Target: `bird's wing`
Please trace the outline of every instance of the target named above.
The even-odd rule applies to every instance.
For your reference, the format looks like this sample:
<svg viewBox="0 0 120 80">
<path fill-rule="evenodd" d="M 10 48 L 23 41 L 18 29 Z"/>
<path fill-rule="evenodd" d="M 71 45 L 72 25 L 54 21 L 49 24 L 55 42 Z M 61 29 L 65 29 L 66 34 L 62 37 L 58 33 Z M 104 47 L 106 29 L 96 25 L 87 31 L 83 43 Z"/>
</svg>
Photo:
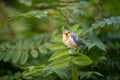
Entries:
<svg viewBox="0 0 120 80">
<path fill-rule="evenodd" d="M 71 38 L 79 45 L 84 45 L 86 44 L 82 42 L 74 33 L 70 33 Z"/>
</svg>

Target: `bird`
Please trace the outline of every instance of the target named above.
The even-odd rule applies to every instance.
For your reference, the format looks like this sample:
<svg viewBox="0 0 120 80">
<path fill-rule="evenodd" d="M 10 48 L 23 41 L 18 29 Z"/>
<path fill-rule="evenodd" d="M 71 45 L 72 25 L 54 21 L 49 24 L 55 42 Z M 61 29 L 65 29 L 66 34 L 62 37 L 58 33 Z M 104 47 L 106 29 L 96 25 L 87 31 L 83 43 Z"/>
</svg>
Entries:
<svg viewBox="0 0 120 80">
<path fill-rule="evenodd" d="M 62 40 L 65 45 L 70 49 L 76 49 L 77 46 L 82 45 L 84 46 L 86 44 L 80 40 L 78 36 L 74 33 L 69 31 L 70 30 L 64 30 L 62 35 L 63 39 L 62 37 L 63 40 Z"/>
</svg>

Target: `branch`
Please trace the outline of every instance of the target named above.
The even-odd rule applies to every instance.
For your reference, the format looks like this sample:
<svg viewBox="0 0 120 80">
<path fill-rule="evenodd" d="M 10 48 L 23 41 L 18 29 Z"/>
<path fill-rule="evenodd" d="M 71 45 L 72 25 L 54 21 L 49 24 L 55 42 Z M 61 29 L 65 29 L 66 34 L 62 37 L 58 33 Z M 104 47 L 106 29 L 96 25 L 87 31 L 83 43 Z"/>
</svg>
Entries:
<svg viewBox="0 0 120 80">
<path fill-rule="evenodd" d="M 63 14 L 62 15 L 66 20 L 68 24 L 68 28 L 70 28 L 71 24 L 68 18 L 69 14 L 68 11 L 66 14 L 62 11 Z"/>
</svg>

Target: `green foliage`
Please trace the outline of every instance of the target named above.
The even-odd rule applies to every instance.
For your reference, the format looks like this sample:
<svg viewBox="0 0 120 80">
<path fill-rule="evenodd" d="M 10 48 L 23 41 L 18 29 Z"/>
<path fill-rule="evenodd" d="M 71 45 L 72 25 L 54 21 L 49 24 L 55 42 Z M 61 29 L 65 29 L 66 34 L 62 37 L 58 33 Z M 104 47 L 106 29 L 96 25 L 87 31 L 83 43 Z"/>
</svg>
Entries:
<svg viewBox="0 0 120 80">
<path fill-rule="evenodd" d="M 92 62 L 92 60 L 88 57 L 85 55 L 81 53 L 79 54 L 76 55 L 76 53 L 73 58 L 72 56 L 72 62 L 77 65 L 81 66 L 85 66 L 91 64 Z"/>
<path fill-rule="evenodd" d="M 31 6 L 32 4 L 32 0 L 17 0 L 22 4 L 23 4 L 27 6 Z"/>
<path fill-rule="evenodd" d="M 90 77 L 93 79 L 95 79 L 94 76 L 91 75 L 95 75 L 103 77 L 103 75 L 98 72 L 92 71 L 90 71 L 86 72 L 82 71 L 78 74 L 80 75 L 80 79 L 85 79 L 83 78 L 89 79 Z M 93 77 L 94 78 L 92 78 L 92 77 Z"/>
<path fill-rule="evenodd" d="M 26 17 L 27 18 L 32 17 L 39 18 L 39 19 L 43 18 L 47 16 L 47 14 L 46 16 L 47 12 L 43 12 L 42 10 L 42 12 L 40 11 L 34 10 L 36 11 L 32 11 L 19 15 L 22 17 Z"/>
<path fill-rule="evenodd" d="M 114 27 L 116 27 L 114 28 L 119 27 L 120 21 L 120 16 L 116 16 L 118 17 L 111 17 L 108 19 L 104 19 L 104 21 L 99 21 L 93 24 L 92 25 L 91 30 L 97 29 L 98 28 L 102 28 L 106 25 L 109 26 L 113 24 Z"/>
<path fill-rule="evenodd" d="M 60 72 L 58 72 L 58 69 L 66 69 L 70 67 L 74 64 L 75 65 L 81 66 L 85 66 L 91 64 L 92 62 L 92 60 L 86 55 L 82 53 L 79 53 L 79 51 L 74 52 L 72 55 L 69 55 L 68 47 L 67 49 L 65 46 L 60 46 L 64 44 L 60 42 L 62 41 L 58 42 L 55 41 L 55 44 L 56 42 L 55 47 L 49 48 L 55 51 L 54 52 L 51 56 L 48 61 L 50 61 L 49 64 L 45 65 L 47 66 L 45 67 L 41 69 L 41 67 L 39 70 L 38 66 L 34 67 L 36 66 L 33 67 L 33 66 L 29 68 L 28 66 L 29 71 L 27 70 L 28 72 L 25 71 L 24 74 L 24 76 L 27 75 L 38 72 L 40 73 L 41 70 L 41 74 L 44 70 L 45 71 L 49 69 L 50 71 L 54 71 L 60 78 L 64 78 L 64 75 L 60 75 L 64 73 Z M 57 38 L 58 40 L 61 39 L 62 35 L 61 37 L 58 38 L 58 37 Z M 74 28 L 74 32 L 76 30 L 78 31 L 77 27 L 75 30 Z M 58 36 L 57 34 L 56 36 L 52 36 L 55 37 Z M 60 44 L 58 45 L 56 45 L 56 44 Z M 72 26 L 75 27 L 77 26 Z M 53 41 L 54 43 L 54 40 L 52 40 Z M 56 38 L 52 38 L 54 39 Z M 53 44 L 52 46 L 54 46 Z M 62 48 L 59 48 L 60 47 Z"/>
<path fill-rule="evenodd" d="M 33 58 L 37 58 L 39 55 L 39 51 L 41 53 L 45 53 L 45 50 L 47 54 L 47 50 L 48 51 L 46 46 L 48 46 L 46 44 L 42 46 L 46 47 L 46 50 L 44 47 L 44 51 L 41 52 L 41 48 L 38 47 L 41 45 L 38 45 L 38 41 L 37 40 L 35 44 L 35 42 L 31 42 L 31 40 L 25 40 L 27 41 L 22 40 L 18 40 L 14 43 L 16 44 L 5 44 L 1 45 L 0 52 L 1 56 L 0 59 L 6 62 L 7 61 L 12 61 L 14 63 L 18 63 L 23 65 L 24 64 L 25 64 L 30 56 L 30 54 Z M 30 43 L 32 44 L 29 44 Z"/>
<path fill-rule="evenodd" d="M 68 52 L 66 48 L 64 49 L 58 50 L 52 55 L 51 56 L 49 59 L 49 61 L 51 61 L 61 57 L 68 56 Z"/>
<path fill-rule="evenodd" d="M 119 59 L 120 53 L 120 18 L 119 1 L 101 0 L 77 0 L 79 1 L 73 0 L 44 0 L 46 1 L 40 0 L 11 0 L 13 1 L 2 0 L 0 3 L 0 80 L 39 80 L 37 79 L 46 80 L 103 80 L 120 80 L 120 61 L 120 57 Z M 69 55 L 69 49 L 63 44 L 62 39 L 62 33 L 66 28 L 78 35 L 81 40 L 87 45 L 85 46 L 78 46 L 76 51 Z"/>
<path fill-rule="evenodd" d="M 0 76 L 0 80 L 21 80 L 22 79 L 21 76 L 21 72 L 16 72 L 15 74 L 8 76 L 8 75 L 1 77 Z"/>
<path fill-rule="evenodd" d="M 38 56 L 38 52 L 36 50 L 32 50 L 31 53 L 32 56 L 36 58 Z"/>
</svg>

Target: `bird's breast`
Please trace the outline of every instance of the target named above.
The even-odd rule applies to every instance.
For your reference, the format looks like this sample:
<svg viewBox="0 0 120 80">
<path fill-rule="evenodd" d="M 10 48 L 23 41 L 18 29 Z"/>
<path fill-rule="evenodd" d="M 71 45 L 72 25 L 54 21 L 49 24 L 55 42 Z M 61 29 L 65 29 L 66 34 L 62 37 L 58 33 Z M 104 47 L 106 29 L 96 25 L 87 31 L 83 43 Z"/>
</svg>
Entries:
<svg viewBox="0 0 120 80">
<path fill-rule="evenodd" d="M 67 47 L 71 48 L 75 48 L 77 45 L 71 37 L 63 37 L 63 42 Z"/>
</svg>

